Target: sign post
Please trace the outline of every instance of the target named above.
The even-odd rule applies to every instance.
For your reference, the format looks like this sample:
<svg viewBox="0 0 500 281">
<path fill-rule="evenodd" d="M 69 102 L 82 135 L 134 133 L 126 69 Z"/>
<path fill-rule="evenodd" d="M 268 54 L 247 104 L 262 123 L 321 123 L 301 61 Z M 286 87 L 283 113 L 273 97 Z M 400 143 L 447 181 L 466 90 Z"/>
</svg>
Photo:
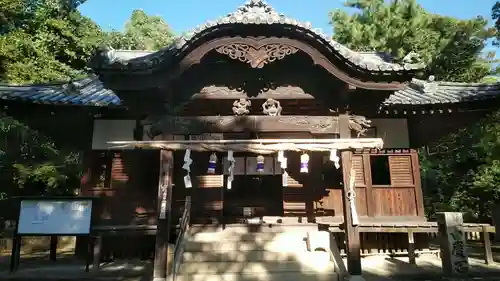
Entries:
<svg viewBox="0 0 500 281">
<path fill-rule="evenodd" d="M 13 239 L 10 268 L 11 272 L 17 270 L 20 261 L 21 239 L 24 236 L 51 236 L 51 245 L 58 236 L 91 236 L 92 207 L 93 199 L 81 197 L 27 197 L 19 199 L 19 213 Z M 55 260 L 55 255 L 51 252 L 51 260 Z M 86 270 L 88 271 L 88 256 L 87 258 Z"/>
<path fill-rule="evenodd" d="M 463 229 L 463 218 L 462 213 L 450 212 L 438 213 L 438 227 L 441 244 L 441 256 L 443 269 L 444 273 L 449 275 L 458 274 L 463 274 L 467 273 L 469 268 L 467 251 L 466 238 Z"/>
</svg>

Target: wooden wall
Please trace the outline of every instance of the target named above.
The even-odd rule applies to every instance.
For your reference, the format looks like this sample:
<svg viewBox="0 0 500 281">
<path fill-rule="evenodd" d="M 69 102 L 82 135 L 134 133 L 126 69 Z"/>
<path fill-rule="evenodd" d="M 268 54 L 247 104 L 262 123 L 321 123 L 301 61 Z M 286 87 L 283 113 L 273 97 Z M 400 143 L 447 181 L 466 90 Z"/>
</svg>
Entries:
<svg viewBox="0 0 500 281">
<path fill-rule="evenodd" d="M 151 150 L 128 150 L 118 151 L 94 150 L 87 153 L 85 159 L 87 169 L 82 180 L 81 191 L 82 196 L 99 196 L 94 213 L 98 225 L 125 225 L 156 224 L 156 202 L 159 174 L 159 152 Z"/>
<path fill-rule="evenodd" d="M 158 183 L 159 156 L 158 151 L 146 150 L 132 150 L 128 151 L 91 151 L 86 158 L 88 168 L 82 182 L 82 195 L 99 197 L 95 214 L 100 225 L 132 225 L 156 223 L 156 199 Z M 417 152 L 413 150 L 374 150 L 372 151 L 357 151 L 353 157 L 356 174 L 356 202 L 358 215 L 368 217 L 424 217 L 418 158 Z M 311 153 L 310 172 L 304 175 L 299 172 L 299 153 L 288 153 L 288 169 L 289 177 L 282 198 L 284 216 L 298 216 L 312 219 L 320 217 L 342 217 L 342 169 L 336 169 L 326 154 Z M 192 168 L 192 177 L 195 188 L 187 189 L 183 187 L 182 177 L 185 172 L 182 168 L 183 161 L 174 161 L 174 179 L 173 218 L 175 219 L 177 209 L 181 209 L 185 196 L 191 193 L 193 202 L 193 217 L 221 218 L 224 201 L 225 180 L 222 167 L 224 155 L 219 154 L 218 168 L 215 175 L 206 176 L 206 165 L 209 155 L 198 155 L 193 153 L 194 161 Z M 175 159 L 182 159 L 182 153 L 175 153 Z"/>
<path fill-rule="evenodd" d="M 372 151 L 358 151 L 353 156 L 353 164 L 356 171 L 356 205 L 359 216 L 380 217 L 390 217 L 394 216 L 405 217 L 424 216 L 418 157 L 417 150 L 374 150 Z M 342 216 L 342 185 L 323 176 L 324 196 L 316 204 L 316 211 L 325 213 L 327 217 L 332 213 L 336 216 Z M 330 176 L 336 172 L 334 167 L 327 168 L 322 172 Z M 386 164 L 385 169 L 375 167 Z"/>
</svg>

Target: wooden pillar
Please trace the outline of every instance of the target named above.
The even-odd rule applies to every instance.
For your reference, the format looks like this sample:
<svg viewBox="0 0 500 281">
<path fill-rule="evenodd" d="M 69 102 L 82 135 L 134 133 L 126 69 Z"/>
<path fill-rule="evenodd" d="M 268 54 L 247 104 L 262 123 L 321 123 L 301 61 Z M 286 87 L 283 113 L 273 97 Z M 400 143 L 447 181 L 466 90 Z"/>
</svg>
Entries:
<svg viewBox="0 0 500 281">
<path fill-rule="evenodd" d="M 412 264 L 416 264 L 415 242 L 414 239 L 414 233 L 413 229 L 409 228 L 408 231 L 408 251 L 409 263 Z"/>
<path fill-rule="evenodd" d="M 173 151 L 160 150 L 160 169 L 159 184 L 157 202 L 157 210 L 158 214 L 157 225 L 155 250 L 153 276 L 153 281 L 165 281 L 167 277 L 167 269 L 169 242 L 172 196 Z"/>
<path fill-rule="evenodd" d="M 450 212 L 445 212 L 443 213 L 439 213 L 437 217 L 440 240 L 442 265 L 444 273 L 449 275 L 456 274 L 462 274 L 467 273 L 469 268 L 467 252 L 466 237 L 463 228 L 463 218 L 462 213 Z"/>
<path fill-rule="evenodd" d="M 358 276 L 362 275 L 360 245 L 360 238 L 358 226 L 353 226 L 353 222 L 352 217 L 350 201 L 348 197 L 350 177 L 350 174 L 352 166 L 352 158 L 353 152 L 346 150 L 341 152 L 341 156 L 343 176 L 343 208 L 344 224 L 347 249 L 347 266 L 350 276 Z M 339 114 L 339 120 L 340 138 L 351 138 L 351 133 L 349 127 L 349 117 L 347 113 Z"/>
<path fill-rule="evenodd" d="M 100 267 L 101 257 L 102 248 L 102 244 L 103 238 L 101 233 L 98 233 L 94 239 L 93 250 L 93 259 L 92 263 L 93 265 L 92 270 L 94 271 L 98 271 Z"/>
<path fill-rule="evenodd" d="M 362 155 L 363 167 L 364 174 L 365 180 L 366 204 L 367 206 L 367 214 L 370 218 L 375 216 L 375 204 L 373 194 L 371 172 L 370 155 L 368 151 L 364 151 Z"/>
<path fill-rule="evenodd" d="M 57 257 L 58 238 L 58 236 L 50 236 L 50 252 L 49 259 L 54 262 L 56 261 Z"/>
<path fill-rule="evenodd" d="M 493 220 L 493 224 L 495 227 L 495 240 L 496 242 L 500 242 L 500 205 L 496 205 L 493 207 L 492 214 Z"/>
<path fill-rule="evenodd" d="M 484 255 L 485 263 L 488 264 L 493 264 L 494 262 L 490 237 L 488 229 L 489 225 L 482 225 L 482 235 L 481 233 L 483 243 L 484 251 Z"/>
</svg>

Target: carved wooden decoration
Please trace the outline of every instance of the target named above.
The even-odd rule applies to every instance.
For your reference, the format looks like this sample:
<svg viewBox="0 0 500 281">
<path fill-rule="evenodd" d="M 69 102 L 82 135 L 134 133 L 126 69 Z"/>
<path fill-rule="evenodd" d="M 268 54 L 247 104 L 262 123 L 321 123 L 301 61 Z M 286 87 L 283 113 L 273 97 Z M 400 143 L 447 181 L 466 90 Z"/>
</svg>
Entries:
<svg viewBox="0 0 500 281">
<path fill-rule="evenodd" d="M 338 117 L 334 116 L 256 116 L 249 115 L 245 116 L 199 116 L 193 117 L 167 116 L 155 122 L 150 129 L 152 135 L 168 132 L 171 134 L 188 134 L 192 135 L 213 132 L 243 132 L 247 131 L 262 132 L 307 132 L 319 134 L 334 134 L 338 133 Z"/>
<path fill-rule="evenodd" d="M 268 99 L 262 104 L 263 112 L 266 115 L 273 116 L 277 116 L 281 115 L 282 108 L 279 101 L 277 101 L 273 99 Z"/>
<path fill-rule="evenodd" d="M 349 115 L 349 128 L 357 132 L 357 137 L 364 136 L 366 132 L 371 126 L 371 120 L 366 119 L 366 117 L 357 115 Z"/>
<path fill-rule="evenodd" d="M 266 99 L 270 98 L 279 99 L 314 99 L 315 97 L 311 94 L 305 92 L 301 87 L 288 85 L 284 86 L 278 86 L 274 88 L 267 88 L 263 89 L 255 96 L 249 96 L 244 90 L 240 89 L 235 89 L 225 86 L 210 85 L 201 89 L 199 93 L 195 93 L 191 96 L 190 100 L 201 99 Z"/>
<path fill-rule="evenodd" d="M 241 98 L 235 101 L 234 101 L 232 109 L 233 113 L 237 116 L 247 115 L 250 111 L 249 112 L 249 108 L 251 105 L 251 101 L 247 99 L 243 98 Z"/>
<path fill-rule="evenodd" d="M 289 55 L 294 54 L 299 50 L 294 47 L 289 45 L 277 44 L 271 44 L 263 45 L 259 47 L 255 47 L 244 43 L 234 43 L 233 44 L 229 44 L 218 47 L 216 51 L 220 53 L 228 56 L 232 59 L 237 60 L 248 63 L 253 68 L 262 68 L 266 64 L 282 59 Z"/>
<path fill-rule="evenodd" d="M 150 125 L 144 127 L 146 132 L 152 139 L 163 132 L 180 135 L 188 134 L 193 135 L 206 133 L 223 132 L 242 132 L 246 131 L 263 132 L 308 132 L 314 134 L 339 134 L 339 116 L 261 116 L 247 115 L 245 116 L 198 116 L 194 117 L 166 116 Z M 358 137 L 364 135 L 371 126 L 371 120 L 366 119 L 365 116 L 349 115 L 349 128 L 357 133 Z"/>
</svg>

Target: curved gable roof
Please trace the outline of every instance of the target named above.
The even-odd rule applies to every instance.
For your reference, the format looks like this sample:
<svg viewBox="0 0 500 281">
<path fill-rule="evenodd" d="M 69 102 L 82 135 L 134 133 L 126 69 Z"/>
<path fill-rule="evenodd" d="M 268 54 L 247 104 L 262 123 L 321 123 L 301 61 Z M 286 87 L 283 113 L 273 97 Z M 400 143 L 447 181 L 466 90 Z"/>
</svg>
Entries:
<svg viewBox="0 0 500 281">
<path fill-rule="evenodd" d="M 104 84 L 96 77 L 91 77 L 69 83 L 37 85 L 14 86 L 0 85 L 0 102 L 3 100 L 27 102 L 32 103 L 58 105 L 98 106 L 101 107 L 119 107 L 123 106 L 121 99 L 111 90 L 106 88 Z M 492 100 L 500 99 L 500 83 L 487 84 L 475 83 L 437 82 L 431 79 L 427 81 L 414 79 L 409 84 L 402 89 L 394 92 L 383 103 L 382 107 L 387 107 L 403 105 L 404 106 L 433 105 L 466 102 L 480 100 Z"/>
<path fill-rule="evenodd" d="M 209 31 L 218 27 L 234 25 L 279 25 L 287 28 L 291 28 L 297 32 L 302 33 L 306 33 L 315 38 L 338 54 L 354 67 L 363 70 L 373 72 L 398 72 L 416 70 L 424 68 L 425 64 L 413 62 L 419 57 L 413 53 L 409 54 L 404 60 L 404 64 L 393 63 L 374 53 L 356 52 L 331 39 L 331 36 L 324 33 L 319 29 L 312 27 L 311 23 L 307 22 L 302 22 L 279 13 L 271 6 L 262 0 L 250 0 L 243 6 L 239 7 L 236 11 L 218 19 L 213 21 L 208 21 L 174 40 L 172 44 L 156 52 L 112 50 L 108 48 L 101 51 L 94 61 L 93 68 L 98 69 L 117 69 L 140 70 L 152 68 L 159 65 L 167 64 L 175 58 L 192 43 Z"/>
</svg>

